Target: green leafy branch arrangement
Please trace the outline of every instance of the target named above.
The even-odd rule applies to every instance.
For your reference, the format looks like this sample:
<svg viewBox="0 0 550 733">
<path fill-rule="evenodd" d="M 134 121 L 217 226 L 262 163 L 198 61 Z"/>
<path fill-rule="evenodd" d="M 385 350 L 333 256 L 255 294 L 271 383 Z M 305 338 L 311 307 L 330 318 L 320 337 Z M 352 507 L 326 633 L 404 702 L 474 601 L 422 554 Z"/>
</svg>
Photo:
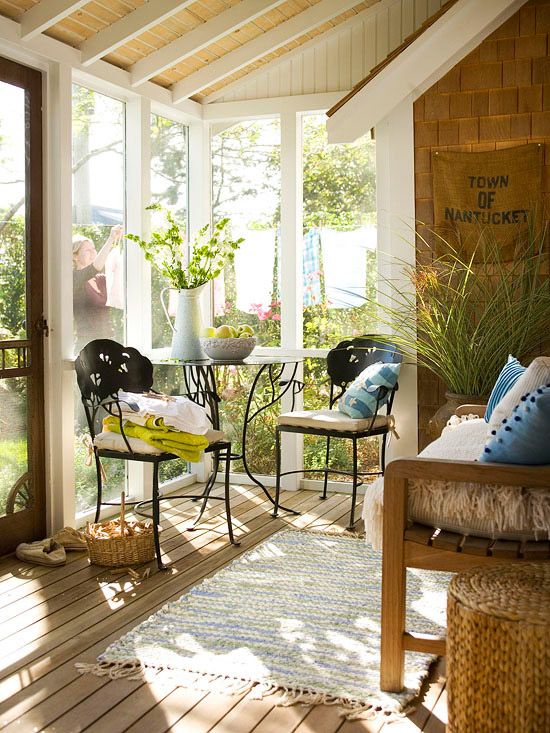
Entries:
<svg viewBox="0 0 550 733">
<path fill-rule="evenodd" d="M 151 204 L 145 209 L 163 212 L 168 226 L 164 229 L 152 232 L 150 240 L 146 241 L 134 234 L 127 234 L 126 238 L 137 243 L 143 251 L 145 257 L 170 283 L 176 289 L 191 289 L 196 288 L 216 278 L 222 271 L 227 262 L 233 260 L 236 251 L 245 238 L 233 240 L 227 231 L 230 218 L 224 218 L 215 224 L 209 236 L 210 225 L 206 225 L 200 229 L 192 243 L 190 256 L 187 265 L 187 246 L 184 233 L 168 209 L 159 204 Z"/>
</svg>

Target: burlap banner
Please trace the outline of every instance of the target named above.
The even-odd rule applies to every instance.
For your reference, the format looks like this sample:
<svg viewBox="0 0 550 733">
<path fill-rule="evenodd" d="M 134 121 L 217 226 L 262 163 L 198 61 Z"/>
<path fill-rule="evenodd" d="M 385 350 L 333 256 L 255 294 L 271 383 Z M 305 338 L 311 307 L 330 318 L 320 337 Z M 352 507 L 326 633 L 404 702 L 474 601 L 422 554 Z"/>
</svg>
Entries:
<svg viewBox="0 0 550 733">
<path fill-rule="evenodd" d="M 435 230 L 454 246 L 458 246 L 466 255 L 470 255 L 483 232 L 503 246 L 502 255 L 504 259 L 513 259 L 514 242 L 532 226 L 539 230 L 542 220 L 542 200 L 541 191 L 544 148 L 538 144 L 529 144 L 516 147 L 486 152 L 432 152 L 434 211 Z M 438 250 L 444 250 L 441 243 Z"/>
</svg>

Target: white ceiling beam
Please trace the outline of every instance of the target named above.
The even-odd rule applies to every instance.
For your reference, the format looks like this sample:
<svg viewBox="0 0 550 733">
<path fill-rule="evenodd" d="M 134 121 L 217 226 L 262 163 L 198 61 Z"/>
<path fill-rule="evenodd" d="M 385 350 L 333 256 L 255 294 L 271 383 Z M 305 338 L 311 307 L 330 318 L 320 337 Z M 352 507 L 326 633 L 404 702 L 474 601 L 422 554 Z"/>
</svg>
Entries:
<svg viewBox="0 0 550 733">
<path fill-rule="evenodd" d="M 67 1 L 69 0 L 43 0 L 23 14 L 20 21 L 21 29 L 21 39 L 26 40 L 30 39 L 59 22 L 85 5 L 90 0 Z"/>
<path fill-rule="evenodd" d="M 219 14 L 210 20 L 156 51 L 131 66 L 130 71 L 133 85 L 137 86 L 203 49 L 255 19 L 282 4 L 287 0 L 242 0 L 242 2 Z"/>
<path fill-rule="evenodd" d="M 0 55 L 15 59 L 25 64 L 47 69 L 47 62 L 55 62 L 72 67 L 77 83 L 93 85 L 94 80 L 100 80 L 107 93 L 117 96 L 121 93 L 128 99 L 137 98 L 138 94 L 131 88 L 128 72 L 105 61 L 99 61 L 87 70 L 80 63 L 80 51 L 43 33 L 23 44 L 20 37 L 20 24 L 0 15 Z M 148 82 L 140 87 L 139 95 L 145 96 L 158 105 L 162 115 L 188 123 L 202 120 L 202 105 L 190 100 L 186 100 L 177 106 L 173 105 L 171 92 L 157 84 Z"/>
<path fill-rule="evenodd" d="M 149 0 L 149 1 L 83 42 L 80 47 L 83 66 L 90 65 L 104 56 L 162 22 L 169 17 L 183 10 L 197 0 Z"/>
<path fill-rule="evenodd" d="M 258 59 L 274 51 L 344 12 L 357 4 L 357 0 L 321 0 L 319 3 L 301 12 L 271 30 L 264 33 L 224 56 L 208 64 L 203 68 L 178 82 L 172 87 L 173 101 L 176 103 L 195 94 L 237 71 Z"/>
</svg>

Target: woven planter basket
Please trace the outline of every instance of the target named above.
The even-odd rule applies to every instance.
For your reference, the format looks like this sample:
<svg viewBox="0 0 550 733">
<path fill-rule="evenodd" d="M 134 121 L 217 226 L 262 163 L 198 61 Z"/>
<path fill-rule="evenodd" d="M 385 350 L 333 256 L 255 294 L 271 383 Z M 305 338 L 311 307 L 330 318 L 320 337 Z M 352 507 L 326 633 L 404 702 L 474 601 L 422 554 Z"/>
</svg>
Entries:
<svg viewBox="0 0 550 733">
<path fill-rule="evenodd" d="M 448 733 L 546 733 L 550 730 L 550 564 L 520 564 L 475 568 L 454 577 L 449 587 L 447 613 L 448 706 L 449 714 Z"/>
<path fill-rule="evenodd" d="M 96 565 L 114 567 L 120 567 L 140 564 L 148 562 L 155 558 L 154 534 L 152 526 L 139 534 L 128 535 L 124 534 L 124 530 L 127 525 L 125 518 L 125 503 L 123 494 L 121 498 L 121 512 L 119 523 L 122 530 L 122 536 L 113 536 L 106 538 L 93 537 L 94 528 L 103 527 L 108 523 L 89 524 L 86 530 L 85 535 L 90 562 Z"/>
</svg>

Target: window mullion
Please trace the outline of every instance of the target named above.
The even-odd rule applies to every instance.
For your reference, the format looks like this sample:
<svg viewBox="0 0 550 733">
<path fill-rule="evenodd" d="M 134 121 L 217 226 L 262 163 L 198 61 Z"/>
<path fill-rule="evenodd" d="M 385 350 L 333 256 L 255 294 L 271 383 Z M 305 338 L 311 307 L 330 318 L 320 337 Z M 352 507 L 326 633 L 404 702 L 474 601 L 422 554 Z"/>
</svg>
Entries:
<svg viewBox="0 0 550 733">
<path fill-rule="evenodd" d="M 149 216 L 144 207 L 149 204 L 151 187 L 150 164 L 151 151 L 150 134 L 151 105 L 148 99 L 140 97 L 127 103 L 126 110 L 126 231 L 139 235 L 146 239 L 149 233 Z M 152 345 L 151 334 L 151 311 L 149 298 L 144 296 L 151 291 L 151 277 L 150 266 L 146 263 L 139 247 L 136 243 L 127 240 L 126 273 L 126 343 L 143 351 L 149 351 Z M 127 465 L 129 493 L 135 498 L 149 498 L 152 476 L 152 464 L 129 461 Z"/>
<path fill-rule="evenodd" d="M 151 189 L 150 159 L 151 155 L 151 106 L 149 100 L 142 97 L 128 102 L 126 108 L 126 231 L 139 235 L 146 239 L 149 233 L 149 216 L 144 208 L 150 203 Z M 150 268 L 145 261 L 137 244 L 126 239 L 127 245 L 126 276 L 127 321 L 126 330 L 128 344 L 145 351 L 151 350 L 151 310 L 149 300 L 144 294 L 149 293 L 151 277 Z"/>
<path fill-rule="evenodd" d="M 302 152 L 301 116 L 293 112 L 284 112 L 281 116 L 281 312 L 281 348 L 298 349 L 302 347 L 303 339 L 302 296 L 303 286 L 302 263 Z M 287 434 L 282 436 L 282 471 L 297 470 L 303 466 L 303 437 L 297 434 Z M 283 477 L 282 486 L 288 489 L 297 489 L 299 485 L 299 475 Z M 284 395 L 281 407 L 282 411 L 289 411 L 292 407 L 290 395 Z M 295 408 L 300 409 L 302 397 L 300 393 Z M 302 367 L 296 378 L 302 379 Z"/>
</svg>

